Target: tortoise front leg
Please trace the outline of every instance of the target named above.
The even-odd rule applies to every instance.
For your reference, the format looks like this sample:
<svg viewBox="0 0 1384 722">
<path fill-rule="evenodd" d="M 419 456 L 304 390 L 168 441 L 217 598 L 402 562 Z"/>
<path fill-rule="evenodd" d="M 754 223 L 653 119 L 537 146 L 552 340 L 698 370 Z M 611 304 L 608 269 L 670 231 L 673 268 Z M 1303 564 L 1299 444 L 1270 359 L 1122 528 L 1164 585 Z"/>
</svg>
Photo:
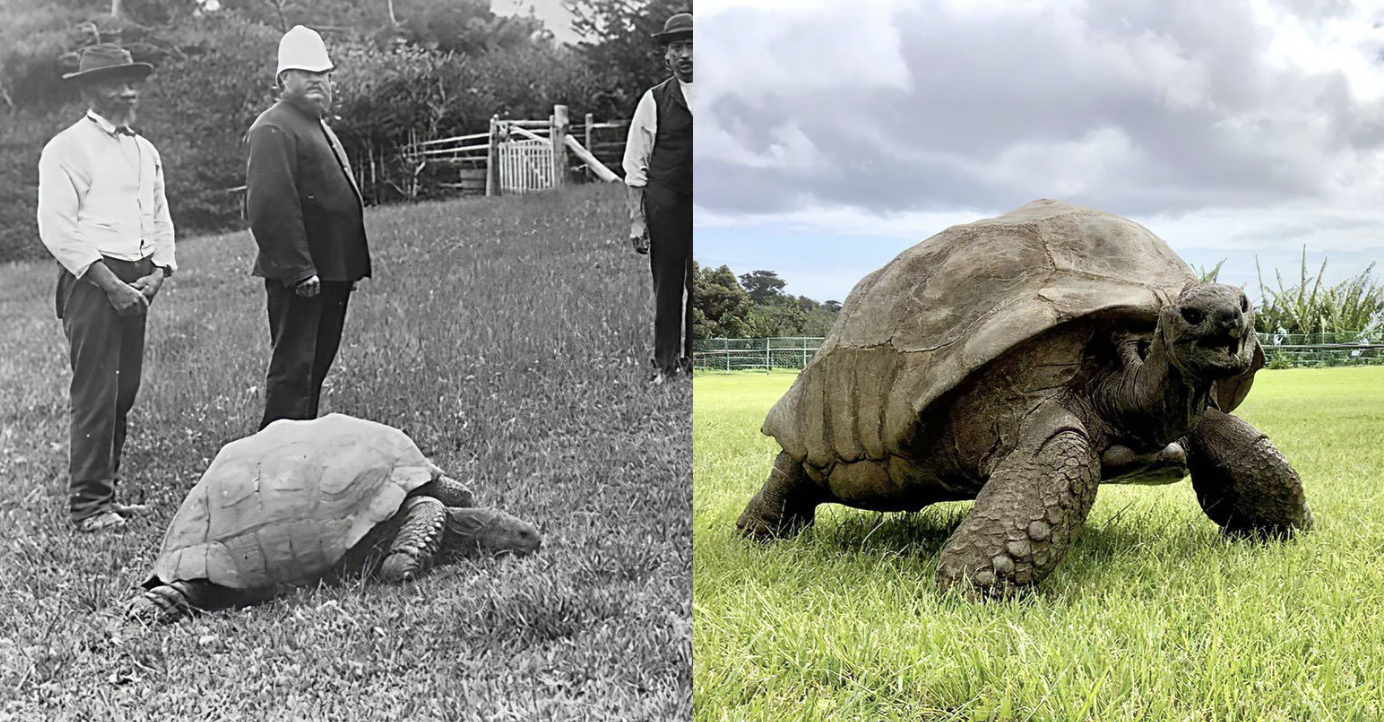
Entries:
<svg viewBox="0 0 1384 722">
<path fill-rule="evenodd" d="M 785 452 L 781 452 L 776 459 L 766 482 L 748 504 L 737 521 L 737 527 L 743 535 L 764 540 L 792 535 L 811 525 L 815 517 L 815 508 L 821 503 L 822 491 L 806 473 L 801 463 Z"/>
<path fill-rule="evenodd" d="M 397 582 L 412 578 L 426 569 L 431 563 L 441 543 L 447 518 L 446 506 L 433 496 L 413 496 L 406 499 L 400 513 L 405 516 L 390 546 L 389 553 L 382 565 L 380 575 L 387 581 Z"/>
<path fill-rule="evenodd" d="M 1200 424 L 1186 438 L 1186 447 L 1194 491 L 1204 512 L 1229 536 L 1288 537 L 1298 530 L 1310 530 L 1314 524 L 1299 475 L 1266 436 L 1241 419 L 1213 408 L 1208 409 Z"/>
<path fill-rule="evenodd" d="M 1099 455 L 1093 450 L 1082 422 L 1060 407 L 1050 406 L 1035 413 L 1022 427 L 1020 445 L 999 463 L 979 493 L 969 514 L 944 546 L 935 579 L 942 590 L 957 587 L 970 598 L 1006 597 L 1037 584 L 1052 572 L 1074 543 L 1094 502 L 1100 478 Z"/>
</svg>

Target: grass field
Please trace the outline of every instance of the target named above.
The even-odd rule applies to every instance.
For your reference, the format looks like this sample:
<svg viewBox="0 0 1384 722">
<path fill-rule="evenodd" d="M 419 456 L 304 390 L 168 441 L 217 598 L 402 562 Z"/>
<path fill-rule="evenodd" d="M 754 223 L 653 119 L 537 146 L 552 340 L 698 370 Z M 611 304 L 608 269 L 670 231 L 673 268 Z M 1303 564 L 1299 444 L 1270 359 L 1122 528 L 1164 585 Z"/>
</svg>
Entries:
<svg viewBox="0 0 1384 722">
<path fill-rule="evenodd" d="M 778 446 L 757 432 L 768 409 L 792 383 L 791 372 L 699 375 L 694 388 L 694 720 L 1146 720 L 1151 721 L 1384 720 L 1384 367 L 1260 372 L 1250 397 L 1237 413 L 1270 435 L 1303 476 L 1318 528 L 1292 542 L 1264 546 L 1224 541 L 1200 511 L 1188 482 L 1166 487 L 1103 487 L 1080 540 L 1039 592 L 1021 601 L 974 605 L 939 595 L 931 581 L 941 547 L 970 503 L 941 504 L 914 515 L 882 515 L 832 506 L 821 507 L 814 530 L 764 548 L 733 536 L 736 517 L 767 475 Z"/>
<path fill-rule="evenodd" d="M 245 232 L 179 243 L 180 271 L 151 308 L 145 374 L 126 452 L 127 498 L 147 500 L 155 512 L 114 536 L 82 536 L 70 531 L 65 513 L 67 348 L 52 310 L 54 264 L 11 265 L 0 270 L 0 531 L 0 719 L 663 720 L 690 716 L 690 383 L 651 388 L 645 383 L 653 332 L 648 264 L 623 242 L 623 188 L 602 186 L 533 197 L 470 200 L 373 210 L 367 216 L 376 274 L 352 297 L 345 342 L 325 390 L 323 412 L 343 412 L 402 427 L 438 465 L 472 484 L 482 504 L 502 508 L 541 525 L 545 546 L 535 557 L 454 565 L 402 586 L 352 585 L 303 591 L 269 604 L 155 629 L 113 627 L 112 619 L 150 568 L 167 521 L 223 443 L 254 432 L 262 409 L 264 367 L 269 350 L 262 281 L 248 276 L 254 244 Z"/>
</svg>

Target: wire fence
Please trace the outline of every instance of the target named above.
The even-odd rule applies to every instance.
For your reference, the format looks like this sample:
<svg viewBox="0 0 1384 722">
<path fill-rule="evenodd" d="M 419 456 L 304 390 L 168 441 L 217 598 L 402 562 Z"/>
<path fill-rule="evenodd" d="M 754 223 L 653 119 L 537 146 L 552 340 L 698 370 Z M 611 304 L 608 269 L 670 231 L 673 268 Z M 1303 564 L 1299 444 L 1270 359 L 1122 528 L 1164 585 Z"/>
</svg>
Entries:
<svg viewBox="0 0 1384 722">
<path fill-rule="evenodd" d="M 1384 365 L 1384 332 L 1341 332 L 1308 334 L 1258 333 L 1260 341 L 1264 349 L 1268 368 L 1324 367 L 1355 365 Z M 694 369 L 710 371 L 801 369 L 811 360 L 824 339 L 820 337 L 773 337 L 769 338 L 719 338 L 694 340 Z"/>
</svg>

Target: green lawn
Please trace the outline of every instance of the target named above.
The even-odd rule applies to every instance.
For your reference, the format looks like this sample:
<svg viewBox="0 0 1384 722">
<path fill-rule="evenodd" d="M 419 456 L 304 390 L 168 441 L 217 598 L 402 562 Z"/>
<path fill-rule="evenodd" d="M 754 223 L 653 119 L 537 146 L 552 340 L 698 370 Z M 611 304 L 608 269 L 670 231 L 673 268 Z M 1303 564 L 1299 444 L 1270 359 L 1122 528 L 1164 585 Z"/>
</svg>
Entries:
<svg viewBox="0 0 1384 722">
<path fill-rule="evenodd" d="M 791 372 L 699 375 L 694 388 L 694 719 L 699 720 L 1145 720 L 1153 721 L 1378 720 L 1384 716 L 1384 368 L 1262 371 L 1239 414 L 1271 436 L 1304 479 L 1318 528 L 1290 543 L 1262 545 L 1224 541 L 1200 511 L 1188 482 L 1162 487 L 1103 487 L 1080 540 L 1039 592 L 1017 602 L 971 604 L 940 596 L 931 581 L 941 546 L 970 503 L 942 504 L 913 515 L 872 513 L 831 506 L 820 507 L 816 528 L 796 538 L 761 547 L 734 536 L 734 519 L 763 481 L 779 449 L 758 431 L 768 409 L 790 386 Z"/>
<path fill-rule="evenodd" d="M 264 369 L 269 350 L 262 281 L 248 276 L 254 245 L 245 232 L 179 243 L 180 271 L 151 308 L 145 382 L 133 415 L 125 465 L 129 496 L 152 503 L 155 513 L 115 536 L 82 536 L 69 530 L 65 513 L 67 351 L 51 302 L 57 267 L 51 262 L 0 267 L 0 549 L 0 719 L 659 720 L 690 716 L 690 383 L 648 387 L 653 301 L 646 258 L 634 255 L 623 240 L 623 187 L 603 185 L 529 197 L 467 200 L 370 210 L 367 215 L 376 274 L 352 297 L 344 346 L 327 384 L 323 413 L 339 411 L 401 427 L 439 466 L 472 484 L 480 501 L 539 523 L 546 542 L 536 557 L 449 566 L 403 586 L 363 585 L 307 590 L 266 605 L 150 630 L 114 627 L 111 620 L 147 573 L 168 520 L 222 444 L 255 431 L 262 410 Z"/>
</svg>

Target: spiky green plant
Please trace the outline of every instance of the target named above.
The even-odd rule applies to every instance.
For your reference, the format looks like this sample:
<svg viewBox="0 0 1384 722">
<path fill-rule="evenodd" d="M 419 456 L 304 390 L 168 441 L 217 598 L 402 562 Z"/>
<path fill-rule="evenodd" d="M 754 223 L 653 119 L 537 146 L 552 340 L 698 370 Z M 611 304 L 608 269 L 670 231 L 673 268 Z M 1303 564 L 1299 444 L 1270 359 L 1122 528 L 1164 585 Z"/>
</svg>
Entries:
<svg viewBox="0 0 1384 722">
<path fill-rule="evenodd" d="M 1227 259 L 1222 259 L 1209 270 L 1202 266 L 1198 266 L 1197 271 L 1201 283 L 1213 283 L 1217 282 L 1219 273 L 1223 265 Z"/>
<path fill-rule="evenodd" d="M 1256 312 L 1256 329 L 1262 332 L 1284 332 L 1292 334 L 1338 334 L 1349 331 L 1352 335 L 1374 335 L 1379 333 L 1384 322 L 1384 287 L 1369 276 L 1374 268 L 1373 262 L 1358 275 L 1329 287 L 1324 287 L 1324 272 L 1328 261 L 1324 258 L 1315 275 L 1309 276 L 1304 245 L 1298 284 L 1290 286 L 1284 283 L 1281 273 L 1275 269 L 1276 290 L 1265 285 L 1257 257 L 1256 262 L 1261 300 Z"/>
</svg>

